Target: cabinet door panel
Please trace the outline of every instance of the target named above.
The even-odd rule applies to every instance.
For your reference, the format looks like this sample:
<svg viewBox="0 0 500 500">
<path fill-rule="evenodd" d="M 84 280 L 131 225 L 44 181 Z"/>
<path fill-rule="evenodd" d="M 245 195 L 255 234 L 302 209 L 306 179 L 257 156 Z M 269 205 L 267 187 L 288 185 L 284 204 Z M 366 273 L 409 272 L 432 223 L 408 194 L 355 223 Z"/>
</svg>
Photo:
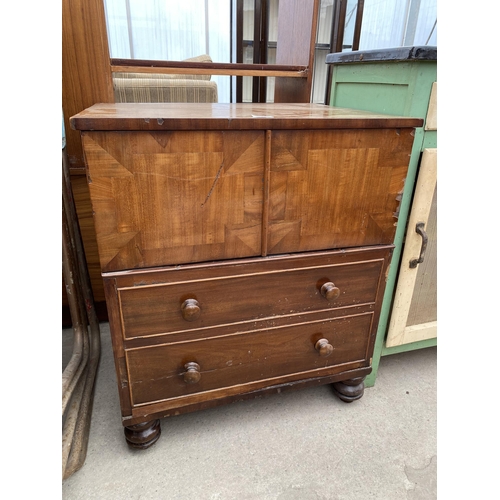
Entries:
<svg viewBox="0 0 500 500">
<path fill-rule="evenodd" d="M 271 147 L 271 168 L 269 186 L 268 254 L 379 244 L 389 244 L 393 243 L 399 205 L 409 162 L 409 153 L 413 140 L 413 131 L 409 129 L 396 129 L 378 130 L 365 129 L 361 130 L 311 131 L 273 131 Z"/>
<path fill-rule="evenodd" d="M 412 206 L 398 280 L 386 344 L 387 348 L 437 337 L 437 181 L 437 149 L 425 149 L 423 154 Z M 423 238 L 416 231 L 417 223 L 424 223 L 424 230 L 427 237 L 427 245 L 422 262 L 415 267 L 410 267 L 410 261 L 418 259 L 421 253 Z"/>
<path fill-rule="evenodd" d="M 162 265 L 166 263 L 193 262 L 260 255 L 261 239 L 264 157 L 264 133 L 260 131 L 218 131 L 196 132 L 86 132 L 83 136 L 101 265 L 102 271 L 110 271 Z"/>
</svg>

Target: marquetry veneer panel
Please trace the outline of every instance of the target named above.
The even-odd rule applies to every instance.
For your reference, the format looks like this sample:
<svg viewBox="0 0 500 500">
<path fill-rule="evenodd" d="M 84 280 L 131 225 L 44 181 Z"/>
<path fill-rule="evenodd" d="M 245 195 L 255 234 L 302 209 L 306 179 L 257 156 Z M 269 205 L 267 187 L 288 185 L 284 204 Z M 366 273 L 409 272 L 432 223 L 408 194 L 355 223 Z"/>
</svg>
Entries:
<svg viewBox="0 0 500 500">
<path fill-rule="evenodd" d="M 88 177 L 102 271 L 158 266 L 167 263 L 191 262 L 253 256 L 260 254 L 263 187 L 264 133 L 259 131 L 242 132 L 234 131 L 220 131 L 196 132 L 117 132 L 113 133 L 89 132 L 82 134 L 88 168 Z"/>
<path fill-rule="evenodd" d="M 412 129 L 390 129 L 384 130 L 290 131 L 273 131 L 271 147 L 270 202 L 269 212 L 268 253 L 298 252 L 322 248 L 338 248 L 392 243 L 396 228 L 397 214 L 405 179 L 413 136 Z"/>
</svg>

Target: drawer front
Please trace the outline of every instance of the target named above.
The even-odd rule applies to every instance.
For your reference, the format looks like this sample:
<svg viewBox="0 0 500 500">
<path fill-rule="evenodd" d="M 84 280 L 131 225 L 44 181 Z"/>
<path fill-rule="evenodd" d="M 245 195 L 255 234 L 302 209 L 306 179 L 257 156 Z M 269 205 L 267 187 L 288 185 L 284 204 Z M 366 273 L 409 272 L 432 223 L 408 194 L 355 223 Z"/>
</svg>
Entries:
<svg viewBox="0 0 500 500">
<path fill-rule="evenodd" d="M 373 328 L 373 311 L 330 320 L 320 319 L 297 325 L 194 341 L 126 350 L 126 358 L 132 407 L 174 398 L 195 396 L 199 400 L 200 393 L 210 391 L 210 399 L 224 396 L 228 388 L 243 393 L 253 389 L 252 384 L 264 381 L 269 385 L 305 378 L 336 373 L 336 367 L 342 366 L 342 370 L 352 369 L 352 364 L 366 361 L 369 355 L 370 335 Z M 325 338 L 327 342 L 317 342 Z"/>
<path fill-rule="evenodd" d="M 213 269 L 211 275 L 204 279 L 193 279 L 191 270 L 179 271 L 173 283 L 125 288 L 118 288 L 119 305 L 121 310 L 122 330 L 125 339 L 129 339 L 208 328 L 236 323 L 243 324 L 266 318 L 271 318 L 302 313 L 356 306 L 376 302 L 379 285 L 385 262 L 383 258 L 354 262 L 332 263 L 331 254 L 312 262 L 307 259 L 290 260 L 290 269 L 278 269 L 270 259 L 256 272 L 254 266 L 239 266 L 237 274 L 217 276 Z"/>
</svg>

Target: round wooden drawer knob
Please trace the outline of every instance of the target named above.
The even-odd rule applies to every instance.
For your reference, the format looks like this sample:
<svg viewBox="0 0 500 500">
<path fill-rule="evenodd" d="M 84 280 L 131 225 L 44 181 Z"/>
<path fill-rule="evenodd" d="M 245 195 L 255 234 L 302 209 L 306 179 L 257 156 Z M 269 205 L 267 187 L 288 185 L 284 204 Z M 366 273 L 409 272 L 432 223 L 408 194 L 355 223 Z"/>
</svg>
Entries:
<svg viewBox="0 0 500 500">
<path fill-rule="evenodd" d="M 315 345 L 315 349 L 318 351 L 320 356 L 325 357 L 331 355 L 334 349 L 332 345 L 330 344 L 328 340 L 323 338 L 323 339 L 318 340 Z"/>
<path fill-rule="evenodd" d="M 322 296 L 326 298 L 329 301 L 337 299 L 340 295 L 340 289 L 333 284 L 335 283 L 330 282 L 326 282 L 328 283 L 323 284 L 320 291 L 321 291 Z"/>
<path fill-rule="evenodd" d="M 182 303 L 181 308 L 182 317 L 187 321 L 193 321 L 199 318 L 201 313 L 201 309 L 197 300 L 193 299 L 187 299 Z"/>
<path fill-rule="evenodd" d="M 200 367 L 196 362 L 190 362 L 185 364 L 184 369 L 185 367 L 186 371 L 183 376 L 185 383 L 190 384 L 198 383 L 201 378 Z"/>
</svg>

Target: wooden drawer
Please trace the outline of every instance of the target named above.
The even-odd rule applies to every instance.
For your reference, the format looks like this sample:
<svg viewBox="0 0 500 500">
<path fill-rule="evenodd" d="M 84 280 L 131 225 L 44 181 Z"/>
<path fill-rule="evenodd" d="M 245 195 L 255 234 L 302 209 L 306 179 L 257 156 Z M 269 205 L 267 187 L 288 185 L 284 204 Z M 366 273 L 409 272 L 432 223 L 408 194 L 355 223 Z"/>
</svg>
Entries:
<svg viewBox="0 0 500 500">
<path fill-rule="evenodd" d="M 122 332 L 125 339 L 142 338 L 170 333 L 193 331 L 199 336 L 198 331 L 218 326 L 238 323 L 241 329 L 251 329 L 254 320 L 369 304 L 376 301 L 380 281 L 385 265 L 385 258 L 388 252 L 387 248 L 364 251 L 316 253 L 284 258 L 263 258 L 243 263 L 237 262 L 230 265 L 223 263 L 204 268 L 187 266 L 162 272 L 142 273 L 135 277 L 139 286 L 118 286 L 117 291 L 122 325 Z M 332 297 L 326 298 L 321 291 L 328 287 L 333 282 Z M 126 285 L 130 283 L 130 275 Z"/>
<path fill-rule="evenodd" d="M 316 376 L 328 375 L 364 365 L 368 366 L 368 355 L 374 316 L 372 311 L 334 319 L 325 318 L 326 314 L 320 314 L 304 323 L 291 326 L 287 325 L 235 335 L 230 335 L 189 342 L 182 342 L 125 350 L 131 401 L 133 407 L 175 398 L 186 398 L 185 404 L 254 390 L 263 386 Z M 200 380 L 190 384 L 185 381 L 186 363 L 198 363 Z M 321 355 L 315 346 L 320 339 L 327 339 L 333 351 L 327 356 Z M 204 396 L 199 393 L 211 393 Z"/>
</svg>

